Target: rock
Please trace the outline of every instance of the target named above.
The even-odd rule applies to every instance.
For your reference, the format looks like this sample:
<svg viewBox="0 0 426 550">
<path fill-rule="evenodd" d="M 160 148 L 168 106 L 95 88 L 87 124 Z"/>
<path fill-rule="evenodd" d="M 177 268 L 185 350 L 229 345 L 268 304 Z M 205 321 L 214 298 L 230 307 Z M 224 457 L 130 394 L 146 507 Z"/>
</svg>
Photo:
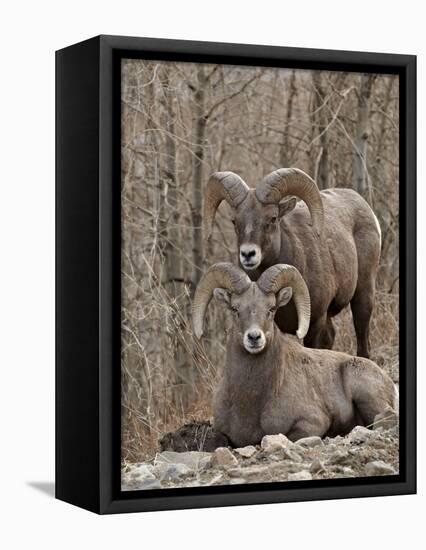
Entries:
<svg viewBox="0 0 426 550">
<path fill-rule="evenodd" d="M 201 459 L 198 463 L 198 471 L 200 471 L 202 472 L 211 468 L 212 466 L 212 458 L 209 454 L 209 456 L 201 458 Z"/>
<path fill-rule="evenodd" d="M 264 476 L 266 482 L 266 476 L 270 470 L 270 465 L 266 466 L 252 466 L 239 468 L 235 468 L 231 469 L 227 472 L 230 477 L 237 478 L 250 478 L 259 476 L 262 477 Z"/>
<path fill-rule="evenodd" d="M 385 430 L 387 430 L 398 426 L 398 415 L 392 409 L 388 408 L 382 413 L 375 416 L 373 426 L 373 430 L 376 430 L 382 428 Z"/>
<path fill-rule="evenodd" d="M 162 488 L 161 482 L 156 479 L 151 479 L 145 478 L 147 479 L 142 479 L 134 480 L 130 482 L 123 482 L 122 487 L 123 492 L 124 491 L 143 490 L 158 489 Z"/>
<path fill-rule="evenodd" d="M 322 447 L 323 443 L 322 439 L 318 436 L 310 436 L 312 437 L 307 437 L 299 439 L 296 443 L 302 447 L 311 448 L 321 445 Z"/>
<path fill-rule="evenodd" d="M 152 469 L 151 465 L 140 463 L 141 464 L 136 464 L 130 468 L 128 473 L 126 475 L 131 479 L 155 479 L 155 475 L 152 473 Z"/>
<path fill-rule="evenodd" d="M 274 435 L 267 435 L 262 438 L 261 445 L 262 450 L 268 453 L 272 453 L 277 451 L 281 449 L 291 447 L 292 443 L 285 435 L 281 434 L 276 434 Z"/>
<path fill-rule="evenodd" d="M 348 460 L 350 457 L 348 451 L 343 450 L 339 449 L 334 453 L 329 456 L 328 459 L 329 462 L 335 464 L 341 464 Z"/>
<path fill-rule="evenodd" d="M 363 447 L 352 447 L 348 449 L 348 453 L 353 457 L 355 457 L 360 454 L 363 450 Z"/>
<path fill-rule="evenodd" d="M 374 433 L 375 436 L 370 438 L 367 443 L 369 447 L 371 447 L 375 449 L 386 449 L 387 445 L 387 443 L 380 438 L 380 431 L 377 429 Z"/>
<path fill-rule="evenodd" d="M 184 464 L 193 470 L 197 470 L 202 459 L 211 456 L 211 454 L 206 452 L 191 451 L 182 453 L 170 451 L 166 451 L 157 454 L 155 458 L 154 464 L 157 465 L 161 463 Z"/>
<path fill-rule="evenodd" d="M 288 476 L 288 481 L 292 481 L 311 480 L 312 476 L 310 472 L 306 470 L 302 470 L 294 473 L 290 473 Z"/>
<path fill-rule="evenodd" d="M 380 460 L 377 461 L 373 461 L 366 464 L 365 469 L 366 476 L 395 475 L 394 469 L 388 464 Z"/>
<path fill-rule="evenodd" d="M 255 447 L 251 445 L 250 445 L 243 447 L 234 449 L 234 452 L 245 458 L 249 458 L 253 456 L 257 451 Z"/>
<path fill-rule="evenodd" d="M 289 462 L 285 464 L 287 472 L 290 473 L 295 473 L 300 471 L 304 469 L 308 469 L 310 465 L 302 462 L 295 463 L 291 462 Z"/>
<path fill-rule="evenodd" d="M 282 450 L 280 454 L 280 458 L 286 460 L 290 460 L 294 462 L 299 462 L 303 459 L 302 458 L 299 454 L 292 449 L 287 448 Z"/>
<path fill-rule="evenodd" d="M 143 480 L 139 488 L 139 489 L 143 490 L 154 489 L 161 489 L 162 487 L 161 483 L 158 480 L 147 479 Z"/>
<path fill-rule="evenodd" d="M 246 484 L 246 480 L 243 478 L 234 478 L 228 481 L 230 485 L 235 485 Z"/>
<path fill-rule="evenodd" d="M 363 426 L 356 426 L 350 433 L 348 436 L 348 441 L 352 444 L 358 445 L 366 442 L 371 436 L 372 435 L 372 431 L 367 428 Z"/>
<path fill-rule="evenodd" d="M 211 485 L 223 484 L 223 478 L 223 474 L 218 474 L 212 478 L 208 484 L 208 485 L 212 486 Z M 221 482 L 222 480 L 222 483 L 219 482 Z"/>
<path fill-rule="evenodd" d="M 185 464 L 177 463 L 178 464 L 166 463 L 160 463 L 154 467 L 153 473 L 156 477 L 161 480 L 173 480 L 189 474 L 194 471 L 190 467 Z"/>
<path fill-rule="evenodd" d="M 212 456 L 211 462 L 213 466 L 226 467 L 230 467 L 238 465 L 238 462 L 236 458 L 228 448 L 224 447 L 220 447 L 215 450 Z"/>
<path fill-rule="evenodd" d="M 307 437 L 293 443 L 282 434 L 268 435 L 263 438 L 261 446 L 249 445 L 235 449 L 223 446 L 211 453 L 196 450 L 183 452 L 165 451 L 158 453 L 154 460 L 134 464 L 126 463 L 123 468 L 122 478 L 123 490 L 129 491 L 165 488 L 234 485 L 240 485 L 243 491 L 243 484 L 289 481 L 347 478 L 389 475 L 395 475 L 398 471 L 398 424 L 388 430 L 380 427 L 373 430 L 362 426 L 357 426 L 348 434 L 331 438 Z"/>
<path fill-rule="evenodd" d="M 268 456 L 268 461 L 273 462 L 282 462 L 282 456 L 279 454 L 272 454 Z"/>
<path fill-rule="evenodd" d="M 310 471 L 312 474 L 316 474 L 323 473 L 326 471 L 324 464 L 320 460 L 316 459 L 318 460 L 313 461 L 310 467 Z"/>
<path fill-rule="evenodd" d="M 386 436 L 391 438 L 391 439 L 395 438 L 399 439 L 399 422 L 398 420 L 398 425 L 394 427 L 387 430 L 386 431 Z M 381 429 L 383 428 L 378 428 Z"/>
</svg>

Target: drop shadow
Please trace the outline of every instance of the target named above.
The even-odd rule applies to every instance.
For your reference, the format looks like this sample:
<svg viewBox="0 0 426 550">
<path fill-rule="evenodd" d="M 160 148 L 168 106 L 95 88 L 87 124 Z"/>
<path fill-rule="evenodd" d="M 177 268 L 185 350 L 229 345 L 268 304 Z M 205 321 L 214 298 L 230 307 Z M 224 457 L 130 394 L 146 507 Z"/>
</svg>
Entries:
<svg viewBox="0 0 426 550">
<path fill-rule="evenodd" d="M 53 482 L 45 481 L 47 482 L 30 481 L 26 483 L 28 484 L 26 485 L 41 492 L 45 494 L 51 498 L 55 498 L 55 483 Z"/>
</svg>

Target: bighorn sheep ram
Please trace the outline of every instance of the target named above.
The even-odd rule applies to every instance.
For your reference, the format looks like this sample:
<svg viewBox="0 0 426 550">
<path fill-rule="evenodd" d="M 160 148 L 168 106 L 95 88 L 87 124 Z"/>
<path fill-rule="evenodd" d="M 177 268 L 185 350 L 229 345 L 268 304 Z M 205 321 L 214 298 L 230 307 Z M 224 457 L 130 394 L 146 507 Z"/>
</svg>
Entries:
<svg viewBox="0 0 426 550">
<path fill-rule="evenodd" d="M 223 376 L 214 399 L 214 429 L 226 435 L 234 446 L 257 444 L 265 434 L 282 433 L 293 441 L 306 436 L 334 436 L 347 433 L 356 425 L 370 425 L 378 414 L 382 414 L 389 409 L 397 410 L 397 393 L 393 382 L 378 366 L 368 359 L 355 357 L 337 351 L 310 349 L 302 346 L 294 336 L 282 333 L 274 322 L 274 313 L 293 297 L 298 316 L 297 336 L 302 339 L 309 329 L 310 301 L 308 288 L 296 267 L 281 264 L 271 267 L 262 274 L 257 282 L 252 282 L 243 270 L 229 263 L 217 263 L 205 273 L 196 290 L 193 307 L 193 323 L 195 336 L 201 339 L 206 310 L 212 296 L 225 303 L 234 315 L 232 332 L 228 340 L 226 363 Z"/>
<path fill-rule="evenodd" d="M 316 348 L 332 348 L 335 334 L 331 319 L 350 303 L 357 339 L 357 355 L 369 358 L 369 325 L 374 303 L 376 276 L 379 262 L 381 243 L 380 227 L 376 217 L 366 201 L 352 189 L 327 189 L 320 193 L 314 181 L 301 170 L 294 168 L 282 168 L 266 176 L 255 189 L 250 189 L 238 175 L 232 172 L 217 172 L 210 177 L 205 193 L 204 210 L 207 238 L 211 234 L 215 213 L 220 203 L 224 200 L 233 208 L 233 220 L 238 240 L 239 260 L 241 266 L 254 281 L 266 269 L 280 262 L 297 267 L 307 284 L 311 299 L 311 323 L 304 345 Z M 294 305 L 291 301 L 288 306 L 277 313 L 276 322 L 283 332 L 294 333 L 297 323 Z M 301 198 L 304 202 L 296 203 L 295 197 Z"/>
</svg>

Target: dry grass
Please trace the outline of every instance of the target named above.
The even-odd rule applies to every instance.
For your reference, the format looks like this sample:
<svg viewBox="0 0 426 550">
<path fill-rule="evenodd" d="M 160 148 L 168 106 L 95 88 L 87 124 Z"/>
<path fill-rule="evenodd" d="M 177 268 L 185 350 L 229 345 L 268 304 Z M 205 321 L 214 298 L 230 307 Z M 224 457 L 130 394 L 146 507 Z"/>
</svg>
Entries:
<svg viewBox="0 0 426 550">
<path fill-rule="evenodd" d="M 217 378 L 217 371 L 210 359 L 211 355 L 207 350 L 211 345 L 209 341 L 198 343 L 193 336 L 188 314 L 191 308 L 191 300 L 188 292 L 184 291 L 179 298 L 182 310 L 177 307 L 176 301 L 158 281 L 151 281 L 147 292 L 141 296 L 137 318 L 132 317 L 129 311 L 123 310 L 122 333 L 122 458 L 124 462 L 133 462 L 151 458 L 157 448 L 157 443 L 164 433 L 175 430 L 190 419 L 208 419 L 211 415 L 211 398 Z M 177 362 L 178 354 L 183 354 L 188 364 L 185 368 L 188 372 L 187 378 Z M 215 347 L 222 355 L 225 349 L 220 345 Z M 152 300 L 147 300 L 148 293 Z"/>
<path fill-rule="evenodd" d="M 371 359 L 384 369 L 396 384 L 399 380 L 399 297 L 397 293 L 387 293 L 379 290 L 376 295 L 376 302 L 371 323 L 370 336 L 370 343 Z M 336 330 L 336 336 L 334 349 L 352 354 L 356 354 L 356 341 L 351 312 L 349 306 L 335 318 L 334 322 Z"/>
</svg>

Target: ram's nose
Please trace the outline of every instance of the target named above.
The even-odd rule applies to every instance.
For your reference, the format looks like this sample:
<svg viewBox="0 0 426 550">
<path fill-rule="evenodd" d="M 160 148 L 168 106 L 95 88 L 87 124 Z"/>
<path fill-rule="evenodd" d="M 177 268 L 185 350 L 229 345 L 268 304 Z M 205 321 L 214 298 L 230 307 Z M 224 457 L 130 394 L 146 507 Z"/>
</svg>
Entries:
<svg viewBox="0 0 426 550">
<path fill-rule="evenodd" d="M 241 256 L 246 260 L 248 260 L 256 255 L 256 250 L 254 249 L 250 249 L 248 250 L 242 250 L 241 252 Z"/>
<path fill-rule="evenodd" d="M 251 330 L 247 335 L 249 342 L 253 345 L 257 345 L 260 341 L 262 335 L 260 331 L 258 330 Z"/>
<path fill-rule="evenodd" d="M 254 327 L 246 331 L 244 337 L 243 344 L 246 351 L 252 354 L 256 354 L 261 352 L 265 348 L 266 342 L 266 338 L 262 330 Z"/>
<path fill-rule="evenodd" d="M 247 269 L 252 269 L 257 268 L 261 261 L 261 254 L 260 249 L 257 245 L 251 244 L 240 245 L 240 261 L 242 266 Z"/>
</svg>

